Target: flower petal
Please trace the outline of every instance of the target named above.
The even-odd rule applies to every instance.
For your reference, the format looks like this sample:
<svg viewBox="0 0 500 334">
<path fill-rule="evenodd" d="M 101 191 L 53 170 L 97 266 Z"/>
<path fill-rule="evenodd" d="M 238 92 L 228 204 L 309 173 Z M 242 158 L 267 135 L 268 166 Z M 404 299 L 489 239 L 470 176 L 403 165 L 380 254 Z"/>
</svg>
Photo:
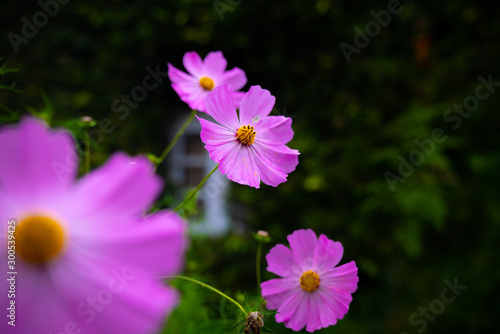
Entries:
<svg viewBox="0 0 500 334">
<path fill-rule="evenodd" d="M 235 136 L 235 132 L 224 127 L 201 118 L 198 118 L 200 122 L 202 129 L 200 134 L 202 142 L 206 144 L 205 147 L 207 150 L 211 159 L 220 164 L 219 170 L 220 168 L 221 173 L 225 174 L 234 167 L 237 162 L 237 155 L 239 152 L 239 148 L 241 145 Z M 230 154 L 232 158 L 223 159 Z"/>
<path fill-rule="evenodd" d="M 208 93 L 204 89 L 200 87 L 198 83 L 186 82 L 182 82 L 184 83 L 172 84 L 172 88 L 176 91 L 182 101 L 188 104 L 189 107 L 194 110 L 206 112 L 205 99 Z"/>
<path fill-rule="evenodd" d="M 296 150 L 291 149 L 284 145 L 276 146 L 266 145 L 257 142 L 253 144 L 258 151 L 263 162 L 265 160 L 268 165 L 273 165 L 273 168 L 283 173 L 288 174 L 295 170 L 295 169 L 298 164 L 298 156 L 300 153 Z"/>
<path fill-rule="evenodd" d="M 298 305 L 290 319 L 287 321 L 285 321 L 285 326 L 292 329 L 295 331 L 303 330 L 302 329 L 311 322 L 316 327 L 317 323 L 315 324 L 316 319 L 311 318 L 311 303 L 312 305 L 311 297 L 313 294 L 302 291 L 303 292 L 300 296 L 301 298 Z M 312 316 L 318 316 L 317 313 Z"/>
<path fill-rule="evenodd" d="M 227 62 L 223 55 L 224 54 L 220 51 L 216 51 L 214 52 L 210 52 L 205 58 L 203 62 L 204 68 L 204 75 L 211 76 L 213 76 L 213 74 L 219 75 L 224 72 L 227 66 Z"/>
<path fill-rule="evenodd" d="M 321 313 L 324 311 L 320 302 L 320 298 L 319 294 L 315 293 L 310 293 L 306 303 L 308 303 L 307 308 L 309 312 L 306 322 L 306 330 L 309 332 L 313 332 L 322 328 L 321 317 Z"/>
<path fill-rule="evenodd" d="M 302 230 L 297 230 L 287 237 L 293 254 L 296 258 L 303 272 L 310 270 L 316 270 L 315 266 L 314 255 L 316 247 L 318 240 L 315 233 L 310 229 L 305 230 L 301 229 Z"/>
<path fill-rule="evenodd" d="M 297 278 L 288 278 L 286 279 L 274 279 L 261 283 L 262 292 L 261 293 L 264 298 L 265 298 L 267 303 L 266 306 L 269 309 L 277 309 L 289 296 L 292 293 L 298 289 L 300 289 L 299 283 Z"/>
<path fill-rule="evenodd" d="M 336 242 L 327 238 L 323 233 L 319 238 L 315 251 L 314 257 L 317 265 L 318 271 L 320 275 L 324 272 L 328 271 L 337 265 L 340 261 L 343 255 L 343 247 L 340 242 Z"/>
<path fill-rule="evenodd" d="M 321 287 L 318 291 L 314 296 L 314 298 L 321 309 L 320 314 L 319 312 L 321 325 L 323 328 L 336 324 L 338 319 L 337 314 L 331 300 L 324 294 L 320 293 Z"/>
<path fill-rule="evenodd" d="M 198 85 L 198 79 L 176 68 L 168 62 L 168 75 L 170 80 L 174 83 L 179 83 L 186 82 L 197 83 Z"/>
<path fill-rule="evenodd" d="M 189 75 L 177 69 L 169 63 L 168 65 L 169 69 L 168 72 L 169 77 L 172 82 L 172 87 L 177 93 L 182 101 L 188 104 L 191 109 L 206 112 L 205 99 L 208 94 L 208 92 L 201 87 L 197 78 Z"/>
<path fill-rule="evenodd" d="M 326 319 L 322 319 L 322 321 L 332 322 L 332 318 L 342 319 L 348 311 L 349 305 L 352 300 L 351 294 L 343 292 L 336 292 L 332 290 L 328 289 L 324 289 L 320 286 L 321 287 L 317 290 L 320 295 L 322 300 L 323 310 L 322 314 L 324 314 Z M 335 321 L 333 324 L 337 323 Z M 327 317 L 330 316 L 330 318 Z"/>
<path fill-rule="evenodd" d="M 307 298 L 305 290 L 300 289 L 296 289 L 293 293 L 289 295 L 287 299 L 281 303 L 277 310 L 278 312 L 275 317 L 277 322 L 284 322 L 285 326 L 292 329 L 297 331 L 301 329 L 305 326 L 305 314 L 307 310 L 303 304 L 305 299 Z M 289 322 L 293 322 L 292 324 Z M 300 319 L 293 319 L 298 318 Z"/>
<path fill-rule="evenodd" d="M 275 97 L 271 95 L 269 91 L 261 88 L 260 86 L 252 86 L 242 99 L 239 112 L 240 122 L 243 125 L 247 125 L 257 121 L 269 115 L 275 103 Z"/>
<path fill-rule="evenodd" d="M 241 89 L 247 83 L 247 79 L 246 75 L 244 71 L 237 67 L 225 72 L 222 77 L 222 82 L 227 83 L 230 87 L 231 85 L 232 90 L 237 91 Z"/>
<path fill-rule="evenodd" d="M 18 125 L 2 127 L 0 131 L 0 154 L 2 161 L 0 165 L 0 189 L 7 194 L 10 200 L 18 205 L 22 203 L 28 203 L 33 206 L 38 204 L 42 205 L 53 198 L 63 196 L 75 179 L 78 168 L 78 160 L 75 142 L 69 133 L 63 130 L 55 131 L 50 130 L 42 120 L 26 117 Z"/>
<path fill-rule="evenodd" d="M 224 158 L 220 159 L 220 166 L 219 168 L 222 174 L 226 175 L 228 179 L 240 184 L 258 188 L 260 187 L 260 180 L 257 167 L 255 163 L 249 147 L 244 146 L 238 142 L 235 144 L 227 144 L 228 147 L 227 154 Z"/>
<path fill-rule="evenodd" d="M 137 271 L 132 267 L 121 267 L 113 266 L 110 262 L 102 263 L 95 259 L 92 264 L 87 257 L 86 261 L 78 261 L 73 259 L 67 266 L 60 266 L 51 270 L 53 285 L 48 291 L 59 291 L 61 295 L 60 299 L 64 300 L 66 309 L 71 311 L 71 316 L 64 320 L 73 320 L 84 333 L 112 333 L 116 332 L 127 333 L 150 333 L 158 331 L 162 326 L 166 315 L 171 311 L 178 301 L 177 293 L 172 289 L 163 285 L 159 279 L 142 275 L 142 271 Z M 54 332 L 59 332 L 65 328 L 53 328 Z M 145 298 L 145 296 L 154 296 L 154 298 Z M 80 264 L 79 269 L 74 265 Z M 50 318 L 55 318 L 53 313 Z"/>
<path fill-rule="evenodd" d="M 244 92 L 234 91 L 232 97 L 233 95 L 233 102 L 236 109 L 239 109 L 241 104 L 241 102 L 245 94 Z"/>
<path fill-rule="evenodd" d="M 277 308 L 278 312 L 275 316 L 276 322 L 281 322 L 288 321 L 293 315 L 295 311 L 298 306 L 298 299 L 303 295 L 304 291 L 300 289 L 290 290 L 287 294 L 286 299 L 283 300 Z"/>
<path fill-rule="evenodd" d="M 267 164 L 262 162 L 262 158 L 257 154 L 256 154 L 258 158 L 259 162 L 257 164 L 262 182 L 272 187 L 276 187 L 287 180 L 287 174 L 281 172 L 274 167 L 274 165 Z"/>
<path fill-rule="evenodd" d="M 254 159 L 254 155 L 252 151 L 252 148 L 248 148 L 242 145 L 241 149 L 241 153 L 242 160 L 239 166 L 241 166 L 241 171 L 231 171 L 231 173 L 228 173 L 228 177 L 234 173 L 234 175 L 241 175 L 241 181 L 234 178 L 229 178 L 236 181 L 235 182 L 257 188 L 257 190 L 260 186 L 260 180 L 259 169 L 256 164 Z"/>
<path fill-rule="evenodd" d="M 291 127 L 292 119 L 282 116 L 269 116 L 262 119 L 255 123 L 250 124 L 254 126 L 257 133 L 256 137 L 256 141 L 260 142 L 267 145 L 283 145 L 289 142 L 293 137 L 294 133 Z"/>
<path fill-rule="evenodd" d="M 205 101 L 205 104 L 207 109 L 207 113 L 213 117 L 218 123 L 228 128 L 232 129 L 236 132 L 240 125 L 239 124 L 237 115 L 232 96 L 232 93 L 226 83 L 214 88 L 208 95 Z"/>
<path fill-rule="evenodd" d="M 183 62 L 184 66 L 189 73 L 199 80 L 204 74 L 203 62 L 202 61 L 200 57 L 196 52 L 192 51 L 193 52 L 186 52 L 183 57 Z"/>
<path fill-rule="evenodd" d="M 162 211 L 146 218 L 143 222 L 123 227 L 117 230 L 116 228 L 102 228 L 101 232 L 85 243 L 85 246 L 99 254 L 103 254 L 112 261 L 122 264 L 139 268 L 144 268 L 145 272 L 150 272 L 158 276 L 175 274 L 180 270 L 184 261 L 184 254 L 187 246 L 186 233 L 186 225 L 178 215 L 174 212 Z"/>
<path fill-rule="evenodd" d="M 229 179 L 237 183 L 250 186 L 258 189 L 260 186 L 260 180 L 258 170 L 249 148 L 236 141 L 235 143 L 229 143 L 218 147 L 212 146 L 209 148 L 210 158 L 216 162 L 219 160 L 219 170 Z"/>
<path fill-rule="evenodd" d="M 321 314 L 321 320 L 324 327 L 335 324 L 338 321 L 335 319 L 342 319 L 348 311 L 350 303 L 352 300 L 352 294 L 357 288 L 358 279 L 357 274 L 357 269 L 354 260 L 337 268 L 334 268 L 328 273 L 320 275 L 321 284 L 317 291 L 321 298 L 321 302 L 323 306 L 323 311 Z"/>
<path fill-rule="evenodd" d="M 350 294 L 356 291 L 357 287 L 357 284 L 359 280 L 358 275 L 358 270 L 354 261 L 350 262 L 335 268 L 332 268 L 320 276 L 321 278 L 322 285 L 335 292 L 345 292 Z"/>
<path fill-rule="evenodd" d="M 261 283 L 262 293 L 264 297 L 271 295 L 280 294 L 289 290 L 291 290 L 299 287 L 299 282 L 297 278 L 282 278 L 272 279 L 268 281 Z"/>
<path fill-rule="evenodd" d="M 171 288 L 163 286 L 161 282 L 155 282 L 137 277 L 119 293 L 111 294 L 109 305 L 104 305 L 96 304 L 103 308 L 101 312 L 94 312 L 95 317 L 87 323 L 90 317 L 76 319 L 83 333 L 92 333 L 96 334 L 105 333 L 138 333 L 146 334 L 159 332 L 164 327 L 164 323 L 167 317 L 178 303 L 179 297 L 177 292 Z M 107 299 L 101 291 L 106 291 L 106 285 L 95 287 L 91 298 L 97 299 L 101 296 Z M 85 312 L 88 314 L 92 309 L 87 304 L 84 308 L 81 303 L 79 308 L 75 308 L 80 311 L 80 316 Z M 100 287 L 102 290 L 96 290 Z"/>
<path fill-rule="evenodd" d="M 7 318 L 0 323 L 0 333 L 58 333 L 57 328 L 64 332 L 66 324 L 75 318 L 75 308 L 69 309 L 67 304 L 65 304 L 64 295 L 52 279 L 50 272 L 47 268 L 41 268 L 32 265 L 28 266 L 24 265 L 22 259 L 16 258 L 16 268 L 19 274 L 15 275 L 15 297 L 11 298 L 7 298 L 7 293 L 9 289 L 7 278 L 12 277 L 2 275 L 0 282 L 0 287 L 1 291 L 5 291 L 5 297 L 0 298 L 0 307 L 5 310 L 10 306 L 8 301 L 13 300 L 15 303 L 15 327 L 7 324 L 7 321 L 14 320 Z M 4 252 L 0 251 L 2 258 L 8 257 Z M 23 321 L 20 319 L 30 319 L 30 321 Z M 38 304 L 43 301 L 43 305 Z"/>
<path fill-rule="evenodd" d="M 128 224 L 131 217 L 141 217 L 160 192 L 162 184 L 161 179 L 153 173 L 152 163 L 145 157 L 130 157 L 122 153 L 115 153 L 108 162 L 81 179 L 77 187 L 76 192 L 72 201 L 79 204 L 74 206 L 66 214 L 74 217 L 80 221 L 84 219 L 87 224 L 75 224 L 75 228 L 85 229 L 86 225 L 114 224 Z"/>
<path fill-rule="evenodd" d="M 267 269 L 268 271 L 285 278 L 291 278 L 293 277 L 298 278 L 302 273 L 300 266 L 295 257 L 289 248 L 281 244 L 278 244 L 272 248 L 266 256 L 266 258 L 268 265 Z"/>
<path fill-rule="evenodd" d="M 229 143 L 237 143 L 236 135 L 236 131 L 231 130 L 222 126 L 196 116 L 200 122 L 201 128 L 200 136 L 202 142 L 210 146 L 214 146 L 215 149 L 222 145 Z M 215 161 L 219 163 L 219 160 Z"/>
<path fill-rule="evenodd" d="M 7 242 L 7 238 L 8 226 L 11 219 L 15 218 L 14 214 L 15 210 L 15 205 L 11 202 L 6 194 L 0 189 L 0 221 L 3 221 L 5 225 L 0 229 L 0 249 L 5 249 L 5 243 Z"/>
<path fill-rule="evenodd" d="M 289 149 L 289 148 L 283 145 L 282 147 L 276 146 L 268 146 L 257 143 L 253 143 L 254 149 L 253 151 L 262 181 L 265 183 L 274 187 L 286 181 L 289 172 L 293 171 L 298 163 L 298 151 Z M 282 153 L 276 150 L 278 149 L 287 153 Z"/>
</svg>

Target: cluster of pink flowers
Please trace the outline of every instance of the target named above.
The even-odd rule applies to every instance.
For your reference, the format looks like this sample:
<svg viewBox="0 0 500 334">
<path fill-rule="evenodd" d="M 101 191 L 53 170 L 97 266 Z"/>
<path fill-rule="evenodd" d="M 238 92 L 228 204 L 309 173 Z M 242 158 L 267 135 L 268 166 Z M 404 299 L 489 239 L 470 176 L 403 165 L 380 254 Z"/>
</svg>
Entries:
<svg viewBox="0 0 500 334">
<path fill-rule="evenodd" d="M 201 124 L 201 138 L 212 160 L 218 163 L 221 172 L 234 182 L 259 188 L 261 181 L 274 187 L 286 181 L 288 174 L 296 169 L 299 152 L 286 146 L 294 134 L 291 128 L 292 119 L 282 116 L 269 116 L 276 99 L 266 90 L 254 85 L 242 97 L 240 90 L 246 82 L 245 74 L 238 68 L 224 72 L 227 63 L 220 52 L 209 53 L 203 62 L 195 52 L 187 52 L 184 57 L 184 64 L 190 75 L 180 71 L 169 64 L 169 73 L 173 88 L 190 107 L 208 113 L 217 123 L 198 117 Z M 335 268 L 341 260 L 343 253 L 342 245 L 322 235 L 318 239 L 312 230 L 299 230 L 288 236 L 291 249 L 280 244 L 271 249 L 266 257 L 269 271 L 283 277 L 262 283 L 262 296 L 266 299 L 268 308 L 277 310 L 276 319 L 297 332 L 305 327 L 309 332 L 333 325 L 346 314 L 358 283 L 357 268 L 354 261 Z"/>
<path fill-rule="evenodd" d="M 217 123 L 198 117 L 201 124 L 201 139 L 209 153 L 211 159 L 217 163 L 221 172 L 234 182 L 259 188 L 261 181 L 274 187 L 286 181 L 288 174 L 295 170 L 298 163 L 298 150 L 291 149 L 286 145 L 294 136 L 291 126 L 291 118 L 280 116 L 269 116 L 275 103 L 275 97 L 259 86 L 252 86 L 246 94 L 238 91 L 245 85 L 247 80 L 243 71 L 237 68 L 225 72 L 227 62 L 221 52 L 210 52 L 203 61 L 196 52 L 189 52 L 184 55 L 183 64 L 190 74 L 184 73 L 169 64 L 169 75 L 174 89 L 183 101 L 196 110 L 205 112 L 214 119 Z"/>
<path fill-rule="evenodd" d="M 153 333 L 161 329 L 168 315 L 178 303 L 178 292 L 163 283 L 161 277 L 175 275 L 182 269 L 187 243 L 185 222 L 174 212 L 165 210 L 150 214 L 145 214 L 162 189 L 162 181 L 155 173 L 153 164 L 144 156 L 131 157 L 124 153 L 116 153 L 103 165 L 77 180 L 78 160 L 75 142 L 66 130 L 51 130 L 43 120 L 26 117 L 18 125 L 0 127 L 0 221 L 8 226 L 0 230 L 0 253 L 8 266 L 7 276 L 0 280 L 0 307 L 8 312 L 8 320 L 0 322 L 0 333 Z M 254 85 L 246 93 L 239 91 L 247 82 L 245 74 L 239 67 L 226 71 L 227 63 L 221 52 L 210 52 L 203 61 L 196 52 L 187 52 L 183 60 L 189 75 L 168 64 L 173 89 L 192 109 L 205 112 L 212 120 L 198 117 L 201 127 L 200 136 L 211 159 L 218 163 L 221 172 L 234 182 L 259 188 L 261 182 L 274 187 L 284 182 L 297 165 L 299 152 L 286 146 L 294 134 L 291 127 L 292 119 L 282 116 L 269 116 L 276 101 L 269 91 Z M 262 283 L 262 295 L 267 301 L 267 308 L 278 310 L 275 319 L 291 329 L 312 331 L 333 325 L 346 314 L 358 281 L 357 268 L 353 261 L 335 268 L 343 254 L 342 245 L 322 235 L 318 239 L 312 230 L 299 230 L 288 236 L 291 249 L 279 244 L 267 254 L 268 270 L 282 277 Z M 257 312 L 253 312 L 258 328 L 262 322 Z"/>
</svg>

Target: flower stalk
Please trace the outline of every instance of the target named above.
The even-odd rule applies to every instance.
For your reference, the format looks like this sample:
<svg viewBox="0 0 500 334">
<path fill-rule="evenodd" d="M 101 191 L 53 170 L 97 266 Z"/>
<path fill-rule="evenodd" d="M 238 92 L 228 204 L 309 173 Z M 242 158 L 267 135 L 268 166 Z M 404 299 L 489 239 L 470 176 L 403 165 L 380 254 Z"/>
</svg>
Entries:
<svg viewBox="0 0 500 334">
<path fill-rule="evenodd" d="M 160 156 L 155 163 L 156 163 L 157 167 L 160 165 L 170 152 L 173 148 L 178 140 L 183 134 L 186 129 L 192 121 L 194 118 L 197 112 L 197 110 L 192 110 L 192 111 L 189 117 L 183 124 L 176 134 L 172 140 Z"/>
<path fill-rule="evenodd" d="M 257 248 L 256 261 L 256 272 L 257 286 L 257 290 L 260 296 L 261 288 L 261 266 L 262 248 L 264 243 L 270 242 L 270 237 L 268 232 L 263 230 L 260 230 L 255 233 L 253 233 L 254 238 L 257 240 L 258 244 Z"/>
<path fill-rule="evenodd" d="M 174 210 L 176 212 L 180 210 L 185 204 L 191 200 L 203 185 L 218 168 L 219 166 L 219 164 L 217 164 L 209 174 L 198 184 L 196 188 L 192 190 L 189 194 L 184 200 L 184 201 L 177 206 Z"/>
<path fill-rule="evenodd" d="M 261 262 L 262 246 L 263 242 L 262 241 L 258 241 L 257 251 L 256 258 L 256 271 L 257 285 L 257 289 L 259 296 L 261 292 L 261 286 L 260 288 L 261 282 Z"/>
<path fill-rule="evenodd" d="M 228 300 L 238 307 L 242 312 L 246 314 L 247 312 L 238 302 L 230 297 L 219 290 L 207 284 L 192 278 L 186 276 L 178 275 L 177 276 L 173 276 L 170 278 L 177 279 L 181 279 L 197 284 L 214 292 L 218 294 L 224 298 Z"/>
<path fill-rule="evenodd" d="M 90 171 L 90 135 L 88 130 L 85 130 L 84 140 L 85 144 L 84 164 L 84 174 L 88 174 Z"/>
</svg>

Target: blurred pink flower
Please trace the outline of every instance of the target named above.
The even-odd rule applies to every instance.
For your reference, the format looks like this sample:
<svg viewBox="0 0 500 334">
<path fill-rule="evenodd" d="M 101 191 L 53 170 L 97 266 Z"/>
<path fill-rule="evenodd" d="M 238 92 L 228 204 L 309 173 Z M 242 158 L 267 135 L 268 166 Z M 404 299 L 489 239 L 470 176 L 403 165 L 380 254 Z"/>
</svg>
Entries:
<svg viewBox="0 0 500 334">
<path fill-rule="evenodd" d="M 208 112 L 219 124 L 214 123 L 198 117 L 201 124 L 201 139 L 209 153 L 211 159 L 220 164 L 219 168 L 221 172 L 234 182 L 259 188 L 261 180 L 266 184 L 276 187 L 280 183 L 285 182 L 289 173 L 296 169 L 298 162 L 299 151 L 291 149 L 285 145 L 292 139 L 294 134 L 291 128 L 292 119 L 282 116 L 268 116 L 274 106 L 275 98 L 267 91 L 258 86 L 252 86 L 242 99 L 238 116 L 232 98 L 232 94 L 227 85 L 223 84 L 215 89 L 206 99 L 206 104 Z"/>
<path fill-rule="evenodd" d="M 343 254 L 343 248 L 340 242 L 335 242 L 322 235 L 318 238 L 312 230 L 298 230 L 288 236 L 291 249 L 281 244 L 275 245 L 266 256 L 268 266 L 267 270 L 282 277 L 261 283 L 262 295 L 267 301 L 267 309 L 277 309 L 276 322 L 284 322 L 286 327 L 298 331 L 305 327 L 310 332 L 333 325 L 347 313 L 352 298 L 351 294 L 356 291 L 358 282 L 357 269 L 354 261 L 335 267 L 341 259 Z"/>
<path fill-rule="evenodd" d="M 168 74 L 171 81 L 173 89 L 177 92 L 182 101 L 186 102 L 191 109 L 206 112 L 205 99 L 208 94 L 216 87 L 226 82 L 230 87 L 235 107 L 238 108 L 244 93 L 238 91 L 246 84 L 247 80 L 244 71 L 237 67 L 230 70 L 226 71 L 227 62 L 220 51 L 208 53 L 203 62 L 197 52 L 188 52 L 184 54 L 183 61 L 184 66 L 189 73 L 182 72 L 169 63 L 168 66 Z"/>
<path fill-rule="evenodd" d="M 10 264 L 7 275 L 5 266 L 0 283 L 0 308 L 5 310 L 15 302 L 15 328 L 7 323 L 12 319 L 4 316 L 0 326 L 0 333 L 154 333 L 161 329 L 168 315 L 178 303 L 178 293 L 163 283 L 159 276 L 176 274 L 182 268 L 187 244 L 185 224 L 175 213 L 161 212 L 144 217 L 144 213 L 161 191 L 162 182 L 152 171 L 152 166 L 146 157 L 130 157 L 122 153 L 114 154 L 108 162 L 77 181 L 78 159 L 74 141 L 67 131 L 52 131 L 39 119 L 25 118 L 18 125 L 1 127 L 0 132 L 0 256 L 4 265 Z M 8 247 L 15 250 L 15 260 L 8 256 Z M 15 295 L 7 295 L 14 287 Z"/>
</svg>

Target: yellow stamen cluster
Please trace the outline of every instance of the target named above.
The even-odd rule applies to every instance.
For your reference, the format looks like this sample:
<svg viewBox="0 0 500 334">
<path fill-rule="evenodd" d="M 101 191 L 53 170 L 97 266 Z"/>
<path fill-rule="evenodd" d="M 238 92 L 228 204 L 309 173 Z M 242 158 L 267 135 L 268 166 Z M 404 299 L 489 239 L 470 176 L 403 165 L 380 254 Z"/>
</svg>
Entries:
<svg viewBox="0 0 500 334">
<path fill-rule="evenodd" d="M 310 270 L 303 273 L 300 278 L 300 282 L 301 288 L 307 292 L 312 292 L 316 290 L 320 285 L 320 280 L 319 275 L 311 270 Z"/>
<path fill-rule="evenodd" d="M 213 80 L 210 78 L 206 77 L 202 77 L 199 81 L 200 84 L 202 88 L 208 91 L 210 91 L 214 88 L 215 84 Z"/>
<path fill-rule="evenodd" d="M 238 139 L 242 144 L 246 145 L 250 145 L 254 143 L 256 132 L 254 131 L 254 127 L 249 125 L 245 126 L 245 125 L 240 127 L 237 131 L 236 135 Z"/>
<path fill-rule="evenodd" d="M 61 225 L 51 218 L 44 216 L 32 216 L 23 220 L 18 223 L 14 232 L 16 244 L 16 253 L 23 259 L 28 262 L 39 264 L 43 263 L 57 256 L 61 251 L 64 245 L 65 237 L 64 231 Z"/>
</svg>

